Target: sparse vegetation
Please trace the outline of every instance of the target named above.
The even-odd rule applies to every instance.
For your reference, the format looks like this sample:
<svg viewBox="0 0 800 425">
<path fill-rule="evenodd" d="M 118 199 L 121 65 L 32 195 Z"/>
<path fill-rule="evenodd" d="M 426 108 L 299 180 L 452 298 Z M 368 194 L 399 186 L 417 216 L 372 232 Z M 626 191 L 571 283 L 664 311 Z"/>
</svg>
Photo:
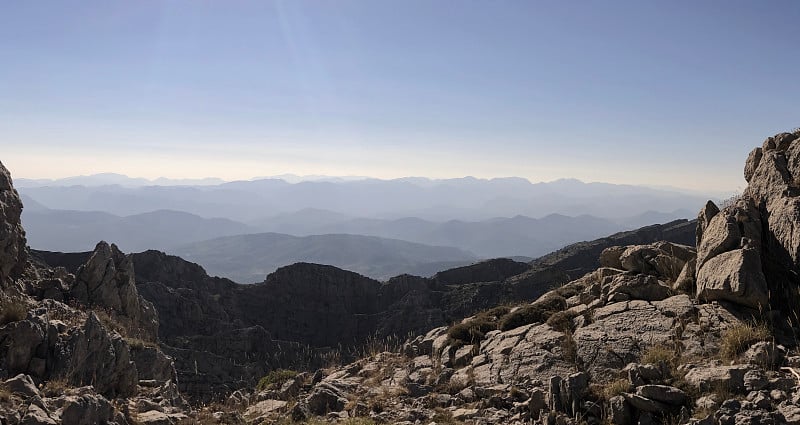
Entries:
<svg viewBox="0 0 800 425">
<path fill-rule="evenodd" d="M 146 348 L 152 348 L 158 345 L 153 342 L 147 341 L 140 338 L 132 338 L 126 337 L 125 340 L 128 344 L 131 349 L 136 350 L 140 350 Z"/>
<path fill-rule="evenodd" d="M 641 363 L 658 366 L 663 363 L 671 367 L 675 366 L 680 358 L 680 352 L 663 345 L 652 345 L 641 355 Z"/>
<path fill-rule="evenodd" d="M 52 379 L 48 381 L 44 384 L 43 391 L 44 395 L 48 397 L 57 397 L 63 395 L 70 386 L 66 379 L 62 378 Z"/>
<path fill-rule="evenodd" d="M 257 390 L 260 391 L 279 388 L 287 381 L 296 377 L 298 373 L 294 370 L 278 369 L 270 372 L 259 380 L 257 386 Z"/>
<path fill-rule="evenodd" d="M 567 303 L 563 296 L 554 293 L 545 296 L 533 303 L 514 308 L 507 306 L 499 306 L 479 313 L 469 319 L 448 328 L 448 336 L 455 342 L 461 344 L 475 344 L 484 339 L 486 334 L 494 330 L 506 331 L 530 324 L 547 322 L 553 315 L 566 309 Z M 555 319 L 561 331 L 564 327 L 564 319 L 567 315 Z M 567 327 L 571 328 L 571 324 Z"/>
<path fill-rule="evenodd" d="M 577 344 L 575 340 L 571 331 L 566 331 L 568 332 L 564 332 L 565 335 L 561 345 L 562 351 L 562 356 L 564 360 L 576 366 L 579 366 L 578 361 Z"/>
<path fill-rule="evenodd" d="M 605 385 L 601 385 L 594 389 L 595 394 L 599 399 L 607 401 L 608 400 L 623 393 L 627 392 L 631 389 L 631 385 L 628 379 L 623 378 L 606 384 Z"/>
<path fill-rule="evenodd" d="M 727 329 L 722 335 L 720 346 L 720 358 L 724 361 L 729 362 L 734 360 L 756 342 L 765 341 L 771 339 L 771 333 L 768 327 L 762 323 L 758 324 L 754 323 L 741 323 Z"/>
</svg>

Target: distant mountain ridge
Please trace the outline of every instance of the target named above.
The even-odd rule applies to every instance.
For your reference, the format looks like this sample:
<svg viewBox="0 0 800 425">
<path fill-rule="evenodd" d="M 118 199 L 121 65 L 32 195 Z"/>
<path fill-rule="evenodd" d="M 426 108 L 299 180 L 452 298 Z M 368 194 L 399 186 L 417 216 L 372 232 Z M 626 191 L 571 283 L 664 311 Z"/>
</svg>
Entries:
<svg viewBox="0 0 800 425">
<path fill-rule="evenodd" d="M 304 181 L 292 183 L 279 179 L 267 179 L 206 185 L 143 185 L 137 180 L 120 182 L 119 175 L 104 175 L 104 179 L 96 178 L 98 184 L 86 184 L 85 177 L 68 180 L 66 185 L 22 180 L 19 191 L 49 208 L 67 210 L 102 211 L 125 216 L 160 210 L 184 211 L 204 217 L 222 217 L 237 221 L 248 222 L 283 213 L 290 213 L 308 208 L 335 211 L 349 216 L 391 219 L 415 217 L 433 221 L 457 220 L 478 221 L 496 217 L 512 217 L 518 215 L 541 217 L 551 214 L 574 216 L 589 213 L 595 216 L 615 219 L 638 215 L 647 211 L 664 212 L 679 210 L 696 211 L 709 197 L 637 186 L 600 183 L 586 183 L 568 179 L 544 183 L 533 183 L 521 178 L 478 179 L 473 177 L 436 180 L 422 178 L 345 180 L 339 181 Z"/>
<path fill-rule="evenodd" d="M 28 244 L 33 248 L 67 252 L 92 250 L 99 240 L 114 240 L 120 248 L 131 251 L 138 251 L 150 249 L 167 249 L 180 244 L 223 236 L 257 232 L 253 227 L 227 219 L 219 218 L 210 219 L 179 211 L 161 210 L 123 217 L 104 212 L 97 212 L 43 209 L 40 204 L 30 210 L 26 199 L 22 219 L 27 231 Z"/>
</svg>

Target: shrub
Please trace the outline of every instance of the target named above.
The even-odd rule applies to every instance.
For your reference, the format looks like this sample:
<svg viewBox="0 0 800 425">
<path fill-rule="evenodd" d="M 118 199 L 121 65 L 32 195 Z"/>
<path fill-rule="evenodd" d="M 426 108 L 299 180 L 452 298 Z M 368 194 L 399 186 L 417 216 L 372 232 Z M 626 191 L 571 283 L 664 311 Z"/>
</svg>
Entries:
<svg viewBox="0 0 800 425">
<path fill-rule="evenodd" d="M 5 324 L 22 320 L 26 318 L 28 311 L 28 307 L 24 300 L 20 299 L 7 298 L 0 301 L 0 326 L 5 325 Z"/>
<path fill-rule="evenodd" d="M 482 318 L 477 317 L 455 325 L 448 329 L 448 335 L 452 340 L 461 341 L 465 343 L 473 343 L 478 342 L 484 338 L 486 333 L 496 329 L 497 325 L 496 322 L 491 321 L 486 318 L 480 317 Z"/>
<path fill-rule="evenodd" d="M 278 369 L 270 372 L 259 380 L 257 386 L 257 390 L 260 391 L 279 388 L 287 381 L 297 376 L 297 371 L 282 369 Z"/>
<path fill-rule="evenodd" d="M 553 311 L 562 311 L 567 308 L 567 304 L 566 300 L 563 296 L 556 294 L 550 294 L 534 302 L 533 305 L 540 306 L 548 310 Z"/>
<path fill-rule="evenodd" d="M 573 316 L 565 311 L 561 311 L 553 314 L 548 318 L 546 323 L 552 327 L 555 330 L 562 332 L 569 332 L 573 331 Z"/>
<path fill-rule="evenodd" d="M 550 295 L 536 301 L 532 304 L 521 307 L 514 311 L 507 314 L 501 319 L 499 328 L 503 331 L 510 330 L 522 326 L 534 323 L 542 323 L 547 321 L 552 315 L 565 309 L 567 305 L 566 301 L 561 295 Z"/>
<path fill-rule="evenodd" d="M 448 335 L 452 340 L 472 344 L 481 341 L 487 333 L 497 329 L 497 325 L 503 316 L 507 314 L 511 309 L 507 306 L 498 306 L 478 313 L 472 318 L 468 320 L 454 325 L 448 329 Z"/>
<path fill-rule="evenodd" d="M 765 324 L 742 323 L 729 328 L 723 333 L 720 348 L 720 358 L 724 361 L 730 362 L 734 360 L 756 342 L 765 341 L 771 339 L 771 333 Z"/>
<path fill-rule="evenodd" d="M 570 298 L 574 296 L 579 294 L 583 289 L 574 285 L 566 285 L 559 288 L 555 289 L 555 293 L 564 298 Z"/>
</svg>

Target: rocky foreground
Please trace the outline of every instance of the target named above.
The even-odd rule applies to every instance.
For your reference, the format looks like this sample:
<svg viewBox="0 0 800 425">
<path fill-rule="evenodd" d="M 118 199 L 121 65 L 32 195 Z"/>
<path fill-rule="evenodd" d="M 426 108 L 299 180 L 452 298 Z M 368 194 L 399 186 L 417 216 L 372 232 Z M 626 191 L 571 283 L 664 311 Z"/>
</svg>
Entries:
<svg viewBox="0 0 800 425">
<path fill-rule="evenodd" d="M 429 280 L 404 275 L 384 284 L 326 266 L 298 264 L 279 271 L 262 284 L 246 288 L 208 276 L 197 266 L 156 252 L 126 255 L 105 242 L 88 254 L 29 253 L 19 218 L 22 207 L 7 171 L 0 167 L 0 380 L 0 424 L 349 423 L 458 424 L 800 424 L 800 355 L 797 346 L 800 268 L 800 132 L 777 134 L 751 153 L 745 165 L 746 191 L 720 208 L 710 202 L 700 211 L 690 243 L 655 241 L 650 236 L 676 235 L 673 226 L 568 248 L 529 265 L 500 261 L 444 272 Z M 331 341 L 345 341 L 355 352 L 331 348 Z M 419 334 L 404 341 L 389 338 L 409 331 Z"/>
</svg>

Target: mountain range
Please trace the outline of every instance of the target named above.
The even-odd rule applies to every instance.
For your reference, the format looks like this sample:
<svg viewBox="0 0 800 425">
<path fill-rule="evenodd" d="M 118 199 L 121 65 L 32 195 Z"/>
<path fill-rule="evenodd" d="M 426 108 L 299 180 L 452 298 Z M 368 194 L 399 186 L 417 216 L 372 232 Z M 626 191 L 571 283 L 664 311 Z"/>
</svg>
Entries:
<svg viewBox="0 0 800 425">
<path fill-rule="evenodd" d="M 276 178 L 205 185 L 158 185 L 130 186 L 120 183 L 120 177 L 104 175 L 103 179 L 79 178 L 47 183 L 24 180 L 18 191 L 51 209 L 110 212 L 121 217 L 160 210 L 183 211 L 208 218 L 219 217 L 247 223 L 284 213 L 292 213 L 309 208 L 332 211 L 352 217 L 394 219 L 413 217 L 434 221 L 460 220 L 475 221 L 514 216 L 542 217 L 551 214 L 574 216 L 590 213 L 594 216 L 617 220 L 651 211 L 668 212 L 679 210 L 696 211 L 709 197 L 697 194 L 635 186 L 600 183 L 584 183 L 577 180 L 567 179 L 544 183 L 533 183 L 521 178 L 478 179 L 471 177 L 437 180 L 422 178 L 307 181 L 292 183 Z"/>
</svg>

